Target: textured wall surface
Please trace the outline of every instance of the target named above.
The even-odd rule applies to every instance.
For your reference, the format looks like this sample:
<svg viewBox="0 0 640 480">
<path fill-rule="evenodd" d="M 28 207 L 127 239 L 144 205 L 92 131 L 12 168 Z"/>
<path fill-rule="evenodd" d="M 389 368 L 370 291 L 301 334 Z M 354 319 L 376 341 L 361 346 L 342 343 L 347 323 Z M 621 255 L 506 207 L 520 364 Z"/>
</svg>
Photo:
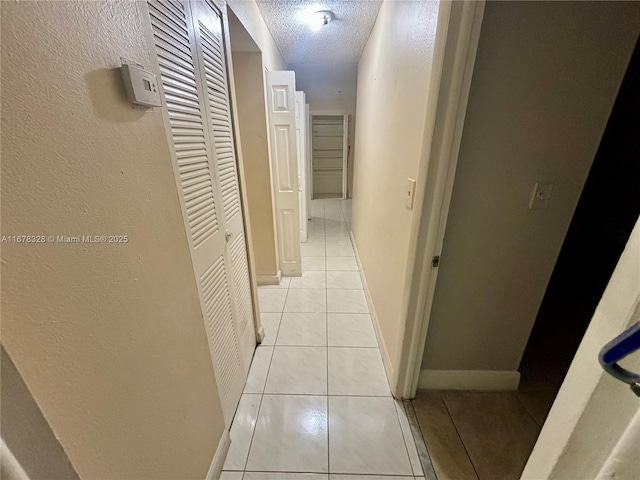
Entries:
<svg viewBox="0 0 640 480">
<path fill-rule="evenodd" d="M 434 301 L 422 368 L 439 370 L 517 370 L 523 352 L 573 213 L 600 141 L 640 30 L 640 5 L 636 2 L 487 2 L 479 43 Z M 534 210 L 528 208 L 535 182 L 555 183 L 547 208 Z"/>
<path fill-rule="evenodd" d="M 223 421 L 160 109 L 135 109 L 124 97 L 118 67 L 122 56 L 151 68 L 139 2 L 4 2 L 2 6 L 2 235 L 128 235 L 128 244 L 2 244 L 2 342 L 81 478 L 102 479 L 126 478 L 149 479 L 204 478 L 224 429 Z"/>
<path fill-rule="evenodd" d="M 385 1 L 381 7 L 378 19 L 367 43 L 358 67 L 358 88 L 353 197 L 353 233 L 389 357 L 393 362 L 398 351 L 399 335 L 404 323 L 401 311 L 406 278 L 412 211 L 405 206 L 405 190 L 408 178 L 416 178 L 421 159 L 436 29 L 439 6 L 438 2 L 403 2 Z"/>
<path fill-rule="evenodd" d="M 4 347 L 2 347 L 1 355 L 0 374 L 2 397 L 0 412 L 2 440 L 6 446 L 12 453 L 28 477 L 32 479 L 77 480 L 78 476 L 69 461 L 67 456 L 36 403 Z M 0 475 L 4 476 L 5 472 L 1 471 Z"/>
</svg>

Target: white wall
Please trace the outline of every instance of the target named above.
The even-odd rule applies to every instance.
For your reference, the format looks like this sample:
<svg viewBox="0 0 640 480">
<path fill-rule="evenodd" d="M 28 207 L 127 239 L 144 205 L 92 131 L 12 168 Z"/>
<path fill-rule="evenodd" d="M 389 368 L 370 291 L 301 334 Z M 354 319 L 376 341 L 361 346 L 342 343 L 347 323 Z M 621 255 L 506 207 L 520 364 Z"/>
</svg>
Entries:
<svg viewBox="0 0 640 480">
<path fill-rule="evenodd" d="M 423 144 L 428 105 L 430 84 L 439 6 L 438 2 L 407 1 L 399 2 L 386 0 L 382 5 L 375 25 L 366 45 L 358 67 L 354 186 L 353 184 L 353 234 L 365 277 L 376 323 L 379 327 L 385 364 L 389 376 L 393 375 L 405 320 L 402 310 L 408 275 L 410 235 L 414 212 L 405 206 L 405 190 L 408 178 L 417 179 L 419 168 L 425 168 Z"/>
<path fill-rule="evenodd" d="M 356 111 L 357 77 L 358 71 L 357 64 L 318 64 L 308 63 L 290 66 L 296 72 L 296 89 L 305 91 L 310 110 L 342 110 L 347 114 L 354 115 Z"/>
<path fill-rule="evenodd" d="M 423 370 L 517 370 L 520 360 L 564 237 L 595 154 L 640 29 L 640 4 L 632 2 L 487 2 L 464 128 L 458 166 L 423 362 Z M 529 211 L 528 204 L 536 181 L 554 182 L 553 193 L 547 209 Z"/>
<path fill-rule="evenodd" d="M 162 117 L 160 109 L 133 108 L 124 95 L 119 68 L 121 55 L 151 69 L 140 2 L 3 2 L 1 12 L 2 43 L 2 235 L 128 235 L 129 241 L 121 244 L 2 244 L 2 343 L 81 479 L 127 478 L 152 479 L 204 478 L 225 429 Z"/>
<path fill-rule="evenodd" d="M 310 111 L 341 112 L 350 115 L 350 123 L 349 127 L 351 143 L 351 148 L 348 159 L 348 173 L 347 184 L 348 196 L 352 197 L 355 150 L 354 146 L 356 121 L 357 75 L 357 64 L 318 64 L 309 63 L 291 66 L 296 74 L 296 89 L 304 91 Z"/>
</svg>

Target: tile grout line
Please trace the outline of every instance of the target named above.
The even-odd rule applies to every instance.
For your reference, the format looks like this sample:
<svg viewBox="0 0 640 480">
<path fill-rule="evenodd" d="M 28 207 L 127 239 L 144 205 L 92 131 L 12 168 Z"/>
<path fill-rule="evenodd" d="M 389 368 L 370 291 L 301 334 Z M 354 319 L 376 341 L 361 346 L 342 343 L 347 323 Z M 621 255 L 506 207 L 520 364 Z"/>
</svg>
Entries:
<svg viewBox="0 0 640 480">
<path fill-rule="evenodd" d="M 402 404 L 398 405 L 399 400 L 392 397 L 392 402 L 393 400 L 394 407 L 400 428 L 402 437 L 405 447 L 405 451 L 410 468 L 411 468 L 412 476 L 417 477 L 414 467 L 413 463 L 411 459 L 411 455 L 409 453 L 409 447 L 403 426 L 402 427 L 403 423 L 400 417 L 399 409 L 402 408 L 404 411 L 404 405 Z M 422 472 L 422 476 L 424 476 L 424 472 Z M 406 411 L 405 414 L 406 417 Z"/>
<path fill-rule="evenodd" d="M 331 397 L 352 397 L 375 398 L 393 398 L 391 394 L 383 394 L 385 395 L 368 393 L 366 394 L 335 394 L 327 395 L 319 393 L 281 393 L 267 392 L 263 395 L 270 396 L 300 396 Z M 253 395 L 259 395 L 258 393 Z"/>
<path fill-rule="evenodd" d="M 281 326 L 284 314 L 284 311 L 280 313 L 280 318 L 274 340 L 272 341 L 274 342 L 273 345 L 274 349 L 277 344 L 277 340 L 279 336 L 279 333 Z M 287 290 L 287 295 L 285 298 L 285 304 L 286 302 L 286 297 L 288 296 L 288 292 Z"/>
<path fill-rule="evenodd" d="M 278 331 L 274 340 L 274 344 L 272 347 L 272 352 L 269 360 L 269 364 L 265 378 L 265 382 L 262 389 L 259 406 L 256 414 L 256 418 L 251 437 L 249 444 L 249 449 L 247 453 L 247 457 L 245 460 L 245 464 L 243 472 L 243 478 L 247 468 L 249 458 L 253 444 L 255 433 L 259 418 L 262 407 L 263 401 L 270 370 L 275 352 L 277 337 L 279 333 L 280 326 L 284 312 L 284 305 L 283 307 L 283 311 L 280 316 L 280 323 L 278 326 Z M 288 296 L 289 288 L 287 288 L 287 293 L 285 297 L 285 306 Z"/>
<path fill-rule="evenodd" d="M 424 476 L 426 480 L 438 480 L 437 475 L 433 466 L 431 458 L 419 425 L 413 404 L 411 400 L 403 400 L 407 417 L 418 455 L 422 468 Z"/>
<path fill-rule="evenodd" d="M 270 313 L 277 314 L 281 313 L 296 314 L 321 314 L 325 313 L 327 314 L 348 315 L 370 315 L 369 311 L 365 313 L 363 312 L 338 312 L 316 311 L 292 311 L 288 312 L 284 311 L 282 312 L 260 312 L 263 313 Z M 303 290 L 301 289 L 293 289 L 296 290 Z"/>
<path fill-rule="evenodd" d="M 377 347 L 360 346 L 338 345 L 312 345 L 302 344 L 298 345 L 288 344 L 279 344 L 277 345 L 264 345 L 267 346 L 276 346 L 286 348 L 327 348 L 360 349 L 366 349 L 371 350 L 379 348 Z"/>
<path fill-rule="evenodd" d="M 321 476 L 328 476 L 337 475 L 349 477 L 369 477 L 378 479 L 382 476 L 384 478 L 411 478 L 412 480 L 415 478 L 422 478 L 422 476 L 395 474 L 386 474 L 368 473 L 364 474 L 352 473 L 336 473 L 300 471 L 269 470 L 268 470 L 249 470 L 244 472 L 236 471 L 226 471 L 224 472 L 245 473 L 249 473 L 286 474 L 284 475 L 293 474 Z"/>
<path fill-rule="evenodd" d="M 445 408 L 453 426 L 464 449 L 468 459 L 471 465 L 478 480 L 481 479 L 477 471 L 474 463 L 469 453 L 464 441 L 452 416 L 448 406 L 442 396 L 442 393 L 440 393 L 440 399 Z"/>
<path fill-rule="evenodd" d="M 325 312 L 326 342 L 326 352 L 327 362 L 326 366 L 327 372 L 327 387 L 326 391 L 327 395 L 326 399 L 327 411 L 327 473 L 329 474 L 331 471 L 330 437 L 330 424 L 329 377 L 329 351 L 328 347 L 329 341 L 328 318 L 328 313 Z M 326 220 L 326 202 L 323 201 L 323 223 L 325 227 L 324 231 L 325 249 L 325 303 L 326 307 L 325 310 L 328 310 L 328 274 L 326 268 L 327 249 Z"/>
<path fill-rule="evenodd" d="M 258 409 L 256 413 L 255 423 L 253 427 L 251 435 L 251 439 L 249 443 L 249 446 L 244 463 L 243 471 L 243 477 L 245 472 L 248 464 L 248 460 L 251 452 L 251 448 L 253 443 L 255 432 L 262 405 L 263 397 L 264 399 L 264 393 L 260 394 L 260 399 Z"/>
<path fill-rule="evenodd" d="M 538 428 L 539 431 L 541 431 L 543 425 L 539 425 L 537 421 L 524 403 L 520 398 L 518 394 L 518 390 L 515 391 L 511 392 L 514 395 L 518 402 L 523 408 L 534 423 Z"/>
</svg>

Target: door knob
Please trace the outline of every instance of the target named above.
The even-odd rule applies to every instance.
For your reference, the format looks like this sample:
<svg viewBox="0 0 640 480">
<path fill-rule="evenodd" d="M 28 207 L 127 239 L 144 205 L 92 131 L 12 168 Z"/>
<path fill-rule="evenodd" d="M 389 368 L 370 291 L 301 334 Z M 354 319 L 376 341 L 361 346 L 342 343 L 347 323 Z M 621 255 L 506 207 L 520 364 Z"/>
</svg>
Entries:
<svg viewBox="0 0 640 480">
<path fill-rule="evenodd" d="M 229 242 L 232 236 L 233 235 L 231 231 L 227 229 L 225 232 L 225 236 L 226 242 Z"/>
</svg>

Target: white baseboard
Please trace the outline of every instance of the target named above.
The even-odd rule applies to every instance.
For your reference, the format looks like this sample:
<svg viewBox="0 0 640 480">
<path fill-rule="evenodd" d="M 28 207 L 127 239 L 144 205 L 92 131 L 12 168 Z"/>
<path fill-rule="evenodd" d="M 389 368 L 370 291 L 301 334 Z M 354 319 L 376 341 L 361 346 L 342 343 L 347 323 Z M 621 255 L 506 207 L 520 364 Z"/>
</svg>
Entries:
<svg viewBox="0 0 640 480">
<path fill-rule="evenodd" d="M 382 355 L 383 363 L 389 384 L 393 376 L 393 368 L 388 351 L 381 329 L 374 305 L 362 266 L 354 237 L 352 231 L 349 232 L 356 260 L 358 266 L 365 295 L 377 339 Z"/>
<path fill-rule="evenodd" d="M 256 279 L 259 286 L 270 285 L 279 285 L 281 280 L 281 272 L 279 269 L 276 275 L 257 275 Z"/>
<path fill-rule="evenodd" d="M 223 467 L 231 442 L 229 431 L 225 429 L 219 443 L 205 480 L 219 480 Z"/>
<path fill-rule="evenodd" d="M 421 370 L 417 389 L 455 390 L 479 390 L 490 391 L 513 390 L 517 390 L 520 380 L 520 373 L 516 371 L 471 370 Z"/>
</svg>

